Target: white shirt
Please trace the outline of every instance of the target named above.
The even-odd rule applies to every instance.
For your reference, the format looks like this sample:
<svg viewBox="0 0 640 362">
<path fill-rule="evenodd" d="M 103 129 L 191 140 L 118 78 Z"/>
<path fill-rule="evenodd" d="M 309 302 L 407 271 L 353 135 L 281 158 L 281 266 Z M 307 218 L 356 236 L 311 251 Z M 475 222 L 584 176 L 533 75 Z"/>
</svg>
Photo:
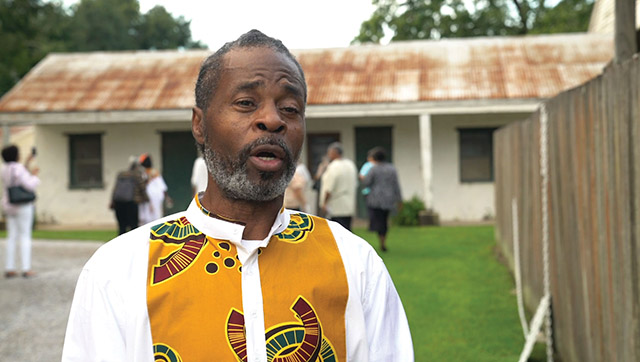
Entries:
<svg viewBox="0 0 640 362">
<path fill-rule="evenodd" d="M 267 238 L 261 241 L 242 241 L 244 226 L 210 217 L 202 213 L 194 200 L 185 212 L 172 215 L 124 234 L 102 246 L 86 264 L 79 278 L 69 318 L 63 351 L 62 361 L 112 361 L 153 362 L 152 341 L 146 297 L 146 290 L 150 227 L 160 222 L 184 216 L 200 231 L 213 238 L 229 240 L 236 246 L 242 267 L 242 296 L 245 321 L 248 362 L 267 361 L 264 336 L 265 331 L 260 278 L 257 254 L 258 247 L 267 247 L 271 236 L 284 230 L 289 223 L 290 210 L 286 210 L 278 215 Z M 368 243 L 334 222 L 329 223 L 345 267 L 349 293 L 345 314 L 347 361 L 413 362 L 413 349 L 407 320 L 400 300 L 383 262 Z"/>
<path fill-rule="evenodd" d="M 161 175 L 158 175 L 147 182 L 146 191 L 149 201 L 139 205 L 139 221 L 141 225 L 161 218 L 163 214 L 163 204 L 165 197 L 165 192 L 169 189 Z"/>
<path fill-rule="evenodd" d="M 343 217 L 354 216 L 356 209 L 356 193 L 358 184 L 357 171 L 355 165 L 350 159 L 343 158 L 333 160 L 328 166 L 322 177 L 321 181 L 320 202 L 323 207 L 325 202 L 326 192 L 330 192 L 330 197 L 326 204 L 328 211 L 330 217 Z"/>
<path fill-rule="evenodd" d="M 191 181 L 191 185 L 195 188 L 195 192 L 198 193 L 202 191 L 205 191 L 208 183 L 208 173 L 205 160 L 201 157 L 198 157 L 194 162 L 192 172 Z"/>
</svg>

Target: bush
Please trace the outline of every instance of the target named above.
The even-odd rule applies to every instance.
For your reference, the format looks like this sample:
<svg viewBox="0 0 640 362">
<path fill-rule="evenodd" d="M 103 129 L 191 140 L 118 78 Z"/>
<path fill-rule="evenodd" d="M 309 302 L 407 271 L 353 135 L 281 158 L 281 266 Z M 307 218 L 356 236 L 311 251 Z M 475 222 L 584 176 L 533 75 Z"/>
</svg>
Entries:
<svg viewBox="0 0 640 362">
<path fill-rule="evenodd" d="M 415 226 L 419 225 L 419 212 L 426 209 L 424 203 L 416 196 L 409 200 L 402 203 L 402 207 L 397 214 L 393 219 L 394 224 L 402 226 Z"/>
</svg>

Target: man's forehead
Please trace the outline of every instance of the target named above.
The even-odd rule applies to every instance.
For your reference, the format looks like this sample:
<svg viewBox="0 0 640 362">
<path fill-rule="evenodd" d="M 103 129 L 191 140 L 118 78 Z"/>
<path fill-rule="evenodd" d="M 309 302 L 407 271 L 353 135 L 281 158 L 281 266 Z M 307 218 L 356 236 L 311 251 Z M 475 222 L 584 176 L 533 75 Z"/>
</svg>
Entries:
<svg viewBox="0 0 640 362">
<path fill-rule="evenodd" d="M 268 47 L 254 47 L 250 48 L 239 48 L 230 50 L 223 58 L 223 72 L 237 70 L 257 70 L 280 71 L 290 73 L 298 80 L 302 81 L 300 72 L 296 66 L 293 60 L 283 53 Z"/>
</svg>

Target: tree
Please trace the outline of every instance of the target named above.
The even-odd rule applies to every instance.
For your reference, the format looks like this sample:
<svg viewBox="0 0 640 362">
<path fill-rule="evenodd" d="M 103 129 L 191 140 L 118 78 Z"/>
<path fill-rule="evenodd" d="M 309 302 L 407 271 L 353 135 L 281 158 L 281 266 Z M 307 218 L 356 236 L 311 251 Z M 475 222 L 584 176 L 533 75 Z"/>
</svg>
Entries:
<svg viewBox="0 0 640 362">
<path fill-rule="evenodd" d="M 586 31 L 588 27 L 593 7 L 593 1 L 577 0 L 564 0 L 551 9 L 540 14 L 537 19 L 536 26 L 531 31 L 531 33 L 562 33 L 582 31 Z"/>
<path fill-rule="evenodd" d="M 49 52 L 66 50 L 67 35 L 64 30 L 70 18 L 59 3 L 43 3 L 38 0 L 0 0 L 0 43 L 2 47 L 0 54 L 0 96 L 18 81 L 39 61 Z"/>
<path fill-rule="evenodd" d="M 74 51 L 117 50 L 129 50 L 138 48 L 136 39 L 137 29 L 140 19 L 139 4 L 137 0 L 82 0 L 73 7 L 74 12 L 71 24 L 71 40 L 70 49 Z"/>
<path fill-rule="evenodd" d="M 72 38 L 72 50 L 82 51 L 103 50 L 158 49 L 168 49 L 181 47 L 190 48 L 204 48 L 205 46 L 199 42 L 194 42 L 191 37 L 190 22 L 181 17 L 174 18 L 163 6 L 156 6 L 144 14 L 140 13 L 138 0 L 82 0 L 75 7 L 71 26 Z"/>
<path fill-rule="evenodd" d="M 141 21 L 137 29 L 137 39 L 139 47 L 145 49 L 167 49 L 180 47 L 193 48 L 205 48 L 205 46 L 199 42 L 194 42 L 191 38 L 190 21 L 185 20 L 184 17 L 173 18 L 171 14 L 167 12 L 165 8 L 161 6 L 156 6 L 142 16 Z"/>
<path fill-rule="evenodd" d="M 0 54 L 0 95 L 7 91 L 18 81 L 38 62 L 50 52 L 109 50 L 192 48 L 206 48 L 202 43 L 193 41 L 191 37 L 190 22 L 181 17 L 175 18 L 161 6 L 156 6 L 145 14 L 140 14 L 138 0 L 82 0 L 67 11 L 58 0 L 46 3 L 41 0 L 0 0 L 0 43 L 2 47 Z"/>
<path fill-rule="evenodd" d="M 593 0 L 562 0 L 554 7 L 547 7 L 544 0 L 407 0 L 399 4 L 396 0 L 373 0 L 376 9 L 370 18 L 362 23 L 360 33 L 354 38 L 353 43 L 378 42 L 385 36 L 386 28 L 393 34 L 391 41 L 417 39 L 437 39 L 445 37 L 460 37 L 510 35 L 518 35 L 534 33 L 583 31 L 587 28 Z"/>
</svg>

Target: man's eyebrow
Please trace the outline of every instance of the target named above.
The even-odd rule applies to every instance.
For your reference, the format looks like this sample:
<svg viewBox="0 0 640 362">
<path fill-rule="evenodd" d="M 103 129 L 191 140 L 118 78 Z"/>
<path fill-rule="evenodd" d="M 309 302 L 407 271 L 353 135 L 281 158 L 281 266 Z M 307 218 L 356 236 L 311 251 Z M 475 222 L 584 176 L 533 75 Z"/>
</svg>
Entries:
<svg viewBox="0 0 640 362">
<path fill-rule="evenodd" d="M 285 90 L 297 97 L 303 98 L 305 96 L 304 95 L 301 89 L 298 87 L 294 85 L 289 83 L 285 83 L 284 86 Z"/>
<path fill-rule="evenodd" d="M 265 83 L 261 80 L 257 80 L 255 81 L 242 83 L 236 87 L 236 92 L 248 90 L 253 90 L 258 88 L 263 85 Z"/>
</svg>

